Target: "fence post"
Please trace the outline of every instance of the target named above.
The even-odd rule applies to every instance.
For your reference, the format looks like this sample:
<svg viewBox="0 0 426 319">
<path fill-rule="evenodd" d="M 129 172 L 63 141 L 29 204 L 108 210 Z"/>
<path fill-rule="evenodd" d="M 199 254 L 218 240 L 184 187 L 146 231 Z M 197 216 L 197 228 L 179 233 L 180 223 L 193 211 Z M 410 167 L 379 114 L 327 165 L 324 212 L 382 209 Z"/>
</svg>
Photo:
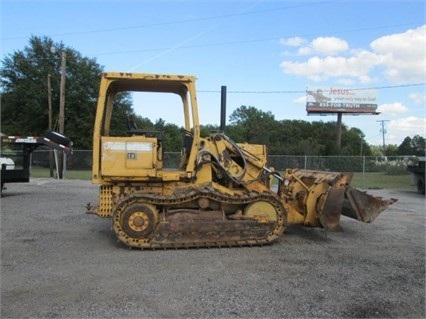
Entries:
<svg viewBox="0 0 426 319">
<path fill-rule="evenodd" d="M 66 176 L 67 167 L 66 169 L 66 163 L 67 155 L 64 151 L 63 153 L 63 161 L 62 166 L 63 170 L 62 177 L 64 180 Z"/>
<path fill-rule="evenodd" d="M 58 150 L 54 149 L 54 157 L 55 161 L 56 173 L 56 178 L 59 179 L 59 173 L 58 158 Z"/>
<path fill-rule="evenodd" d="M 362 186 L 364 190 L 365 188 L 365 156 L 363 156 L 362 159 L 363 163 L 362 161 Z"/>
</svg>

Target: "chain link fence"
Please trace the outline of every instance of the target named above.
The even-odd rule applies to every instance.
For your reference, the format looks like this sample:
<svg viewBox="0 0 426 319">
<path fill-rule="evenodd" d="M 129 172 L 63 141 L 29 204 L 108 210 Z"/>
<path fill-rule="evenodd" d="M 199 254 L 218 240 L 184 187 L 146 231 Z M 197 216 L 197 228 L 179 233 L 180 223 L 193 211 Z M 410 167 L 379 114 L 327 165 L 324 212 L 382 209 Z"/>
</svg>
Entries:
<svg viewBox="0 0 426 319">
<path fill-rule="evenodd" d="M 386 157 L 380 156 L 302 156 L 280 155 L 270 155 L 268 158 L 268 167 L 272 167 L 277 171 L 281 172 L 288 168 L 295 168 L 311 170 L 348 172 L 354 172 L 353 182 L 356 182 L 356 187 L 368 188 L 410 188 L 411 184 L 410 174 L 407 170 L 407 165 L 411 164 L 417 160 L 415 157 L 405 156 L 390 156 Z M 73 154 L 65 158 L 66 164 L 65 178 L 71 178 L 90 179 L 92 166 L 92 150 L 74 150 Z M 37 150 L 32 153 L 31 164 L 32 176 L 37 177 L 57 177 L 56 167 L 54 157 L 54 152 L 50 150 Z M 164 166 L 170 168 L 178 168 L 180 161 L 182 155 L 178 152 L 169 152 L 164 154 Z"/>
</svg>

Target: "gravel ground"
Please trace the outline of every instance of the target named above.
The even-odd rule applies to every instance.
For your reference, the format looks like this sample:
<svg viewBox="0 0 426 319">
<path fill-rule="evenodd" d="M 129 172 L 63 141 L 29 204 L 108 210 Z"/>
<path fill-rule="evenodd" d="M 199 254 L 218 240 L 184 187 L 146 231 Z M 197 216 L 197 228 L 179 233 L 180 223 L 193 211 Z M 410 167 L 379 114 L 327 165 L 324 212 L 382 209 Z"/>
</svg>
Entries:
<svg viewBox="0 0 426 319">
<path fill-rule="evenodd" d="M 343 217 L 341 231 L 329 233 L 320 230 L 289 226 L 282 238 L 273 245 L 261 247 L 151 251 L 130 250 L 118 243 L 111 228 L 111 220 L 85 214 L 85 206 L 88 202 L 97 203 L 97 188 L 88 181 L 41 179 L 34 179 L 28 184 L 8 184 L 1 200 L 1 318 L 238 318 L 425 318 L 425 197 L 413 191 L 401 190 L 376 190 L 368 192 L 388 198 L 392 197 L 400 199 L 372 224 L 365 224 Z"/>
</svg>

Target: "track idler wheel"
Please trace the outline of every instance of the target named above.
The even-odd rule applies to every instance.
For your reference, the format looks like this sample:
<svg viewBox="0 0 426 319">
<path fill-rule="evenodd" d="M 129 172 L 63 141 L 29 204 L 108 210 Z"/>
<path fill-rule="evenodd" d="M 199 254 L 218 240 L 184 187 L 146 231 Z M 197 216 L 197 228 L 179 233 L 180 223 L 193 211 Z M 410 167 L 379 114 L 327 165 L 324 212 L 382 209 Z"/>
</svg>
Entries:
<svg viewBox="0 0 426 319">
<path fill-rule="evenodd" d="M 250 218 L 257 221 L 257 222 L 262 223 L 276 222 L 278 218 L 277 215 L 277 211 L 275 207 L 270 203 L 266 201 L 258 201 L 248 205 L 244 210 L 244 215 L 246 218 Z"/>
<path fill-rule="evenodd" d="M 139 240 L 145 241 L 142 239 L 148 240 L 154 231 L 158 221 L 158 212 L 154 205 L 143 203 L 139 203 L 135 202 L 118 208 L 114 214 L 114 230 L 121 241 L 131 246 L 135 246 L 135 244 L 130 243 Z"/>
<path fill-rule="evenodd" d="M 253 219 L 258 223 L 262 225 L 271 225 L 271 228 L 266 240 L 270 243 L 280 237 L 283 233 L 286 221 L 285 220 L 285 215 L 283 214 L 284 208 L 280 213 L 279 207 L 274 205 L 273 203 L 265 200 L 259 200 L 248 205 L 244 210 L 243 217 L 249 219 Z"/>
</svg>

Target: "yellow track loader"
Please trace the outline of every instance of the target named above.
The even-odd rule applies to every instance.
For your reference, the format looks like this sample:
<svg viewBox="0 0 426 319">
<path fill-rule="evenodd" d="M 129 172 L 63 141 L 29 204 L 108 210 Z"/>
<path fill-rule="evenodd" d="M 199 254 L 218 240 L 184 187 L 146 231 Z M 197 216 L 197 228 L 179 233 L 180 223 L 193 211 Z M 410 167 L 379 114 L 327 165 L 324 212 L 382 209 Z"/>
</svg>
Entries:
<svg viewBox="0 0 426 319">
<path fill-rule="evenodd" d="M 194 76 L 133 73 L 102 73 L 93 138 L 93 163 L 92 182 L 99 185 L 99 206 L 87 205 L 88 212 L 103 217 L 112 218 L 113 228 L 119 240 L 126 245 L 143 249 L 261 245 L 275 242 L 282 234 L 287 224 L 295 224 L 323 228 L 331 230 L 337 227 L 342 214 L 365 222 L 372 222 L 379 213 L 393 203 L 396 199 L 382 200 L 350 187 L 351 173 L 344 173 L 287 169 L 282 175 L 267 166 L 267 146 L 235 142 L 222 132 L 214 132 L 205 137 L 201 137 Z M 162 132 L 148 131 L 130 125 L 126 136 L 117 136 L 112 125 L 117 98 L 122 92 L 149 93 L 147 99 L 141 102 L 150 106 L 154 96 L 172 95 L 179 102 L 177 107 L 166 112 L 183 115 L 183 142 L 179 165 L 170 168 L 165 158 L 166 148 Z M 150 107 L 160 109 L 168 103 L 167 99 Z M 275 183 L 270 180 L 278 180 L 278 188 Z"/>
</svg>

